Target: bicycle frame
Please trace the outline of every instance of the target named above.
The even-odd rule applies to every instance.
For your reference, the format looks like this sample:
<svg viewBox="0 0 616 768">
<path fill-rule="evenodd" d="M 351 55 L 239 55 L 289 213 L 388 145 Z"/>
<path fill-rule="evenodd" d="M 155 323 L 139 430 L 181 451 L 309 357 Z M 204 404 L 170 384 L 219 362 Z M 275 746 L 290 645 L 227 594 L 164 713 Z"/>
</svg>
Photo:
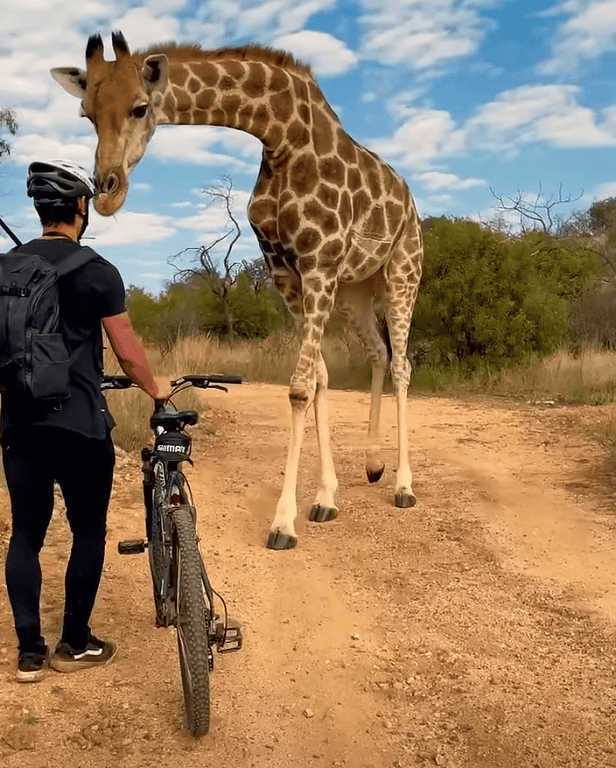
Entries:
<svg viewBox="0 0 616 768">
<path fill-rule="evenodd" d="M 210 720 L 209 675 L 214 666 L 213 646 L 222 654 L 242 648 L 242 635 L 240 625 L 228 617 L 225 600 L 211 586 L 198 545 L 196 510 L 188 481 L 181 469 L 182 462 L 190 461 L 191 437 L 184 427 L 198 423 L 195 411 L 179 411 L 167 404 L 156 409 L 150 421 L 155 438 L 154 446 L 145 447 L 141 452 L 145 517 L 146 540 L 118 542 L 120 554 L 136 554 L 148 550 L 153 587 L 157 627 L 173 626 L 177 629 L 179 656 L 187 725 L 193 735 L 200 736 L 208 732 Z M 190 375 L 182 377 L 173 383 L 178 389 L 187 384 L 204 388 L 211 386 L 226 390 L 223 383 L 241 383 L 240 377 Z M 132 383 L 127 377 L 111 376 L 103 378 L 103 388 L 127 389 Z M 215 597 L 219 598 L 224 610 L 224 617 L 221 621 L 215 611 Z"/>
</svg>

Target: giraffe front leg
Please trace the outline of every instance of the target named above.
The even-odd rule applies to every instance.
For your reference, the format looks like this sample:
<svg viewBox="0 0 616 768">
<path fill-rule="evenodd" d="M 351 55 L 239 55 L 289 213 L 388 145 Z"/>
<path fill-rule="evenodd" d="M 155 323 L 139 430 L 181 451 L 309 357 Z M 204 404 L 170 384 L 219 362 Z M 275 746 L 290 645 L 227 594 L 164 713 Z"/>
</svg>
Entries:
<svg viewBox="0 0 616 768">
<path fill-rule="evenodd" d="M 398 416 L 398 463 L 394 495 L 395 506 L 399 508 L 407 508 L 415 506 L 417 500 L 412 489 L 412 474 L 408 458 L 407 406 L 408 383 L 410 371 L 410 364 L 406 360 L 408 373 L 402 379 L 407 383 L 400 385 L 396 384 L 396 393 Z"/>
<path fill-rule="evenodd" d="M 309 515 L 309 520 L 313 522 L 324 522 L 335 519 L 338 514 L 338 509 L 335 503 L 335 495 L 338 485 L 331 448 L 329 426 L 327 393 L 328 379 L 327 370 L 320 351 L 316 365 L 316 377 L 317 381 L 314 405 L 317 437 L 321 462 L 321 476 L 320 485 Z"/>
<path fill-rule="evenodd" d="M 381 455 L 380 437 L 379 433 L 380 427 L 380 411 L 382 394 L 385 374 L 385 368 L 380 360 L 372 363 L 372 381 L 369 432 L 370 447 L 365 456 L 365 468 L 367 477 L 370 483 L 374 483 L 379 481 L 383 473 L 385 465 Z"/>
<path fill-rule="evenodd" d="M 281 495 L 277 504 L 275 516 L 270 530 L 267 542 L 267 548 L 275 550 L 283 550 L 295 547 L 298 541 L 295 529 L 295 519 L 297 515 L 296 490 L 299 462 L 304 431 L 306 413 L 308 406 L 308 398 L 294 397 L 293 388 L 290 393 L 292 411 L 292 419 L 290 444 L 287 456 L 284 481 Z"/>
</svg>

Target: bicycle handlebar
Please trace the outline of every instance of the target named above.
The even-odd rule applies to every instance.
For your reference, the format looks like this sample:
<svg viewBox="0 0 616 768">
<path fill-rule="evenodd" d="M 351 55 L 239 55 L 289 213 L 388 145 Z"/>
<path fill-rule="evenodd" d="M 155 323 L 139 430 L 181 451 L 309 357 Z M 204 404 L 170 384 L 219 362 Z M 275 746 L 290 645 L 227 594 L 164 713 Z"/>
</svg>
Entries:
<svg viewBox="0 0 616 768">
<path fill-rule="evenodd" d="M 184 384 L 189 384 L 195 387 L 204 389 L 213 386 L 228 384 L 242 384 L 242 377 L 237 375 L 213 374 L 208 375 L 196 374 L 181 375 L 178 379 L 170 381 L 174 389 Z M 135 386 L 129 377 L 122 375 L 103 375 L 101 379 L 101 390 L 116 389 L 126 389 Z"/>
</svg>

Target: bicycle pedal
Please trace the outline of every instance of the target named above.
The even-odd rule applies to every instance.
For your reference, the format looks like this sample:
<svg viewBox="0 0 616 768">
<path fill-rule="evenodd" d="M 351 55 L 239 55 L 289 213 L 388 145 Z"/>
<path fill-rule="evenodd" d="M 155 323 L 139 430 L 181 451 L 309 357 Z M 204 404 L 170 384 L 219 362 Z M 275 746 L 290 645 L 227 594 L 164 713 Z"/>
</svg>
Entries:
<svg viewBox="0 0 616 768">
<path fill-rule="evenodd" d="M 240 624 L 235 619 L 227 619 L 226 628 L 224 622 L 216 622 L 217 651 L 220 653 L 227 653 L 237 651 L 241 649 L 243 642 L 243 637 Z"/>
<path fill-rule="evenodd" d="M 131 540 L 118 542 L 118 550 L 119 554 L 126 555 L 139 554 L 144 552 L 147 546 L 146 542 L 143 540 Z"/>
</svg>

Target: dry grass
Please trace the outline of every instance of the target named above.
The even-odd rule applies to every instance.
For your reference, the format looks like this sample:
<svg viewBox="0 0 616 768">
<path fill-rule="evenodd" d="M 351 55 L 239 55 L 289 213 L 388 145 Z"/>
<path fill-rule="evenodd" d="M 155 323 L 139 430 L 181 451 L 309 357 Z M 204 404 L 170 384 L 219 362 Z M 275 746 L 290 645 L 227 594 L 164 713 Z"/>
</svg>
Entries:
<svg viewBox="0 0 616 768">
<path fill-rule="evenodd" d="M 600 404 L 613 401 L 616 376 L 616 353 L 603 351 L 587 347 L 576 354 L 564 349 L 531 365 L 503 371 L 490 379 L 486 386 L 487 390 L 496 394 L 542 396 L 572 401 Z"/>
<path fill-rule="evenodd" d="M 503 371 L 486 381 L 446 381 L 436 370 L 433 377 L 442 384 L 432 388 L 451 395 L 481 393 L 538 398 L 550 398 L 570 402 L 602 404 L 614 401 L 616 369 L 616 354 L 588 348 L 576 354 L 563 350 L 527 366 Z M 294 370 L 299 350 L 299 336 L 292 331 L 273 335 L 263 340 L 241 341 L 230 344 L 205 335 L 189 337 L 179 340 L 169 353 L 163 356 L 154 350 L 150 352 L 151 363 L 156 373 L 169 375 L 172 379 L 187 373 L 221 373 L 241 375 L 245 380 L 287 384 Z M 370 364 L 361 343 L 348 333 L 326 335 L 323 344 L 323 353 L 327 364 L 331 388 L 368 389 L 370 385 Z M 152 401 L 143 393 L 134 389 L 108 394 L 110 406 L 118 425 L 114 433 L 115 443 L 127 450 L 133 450 L 147 443 L 150 438 L 148 425 Z M 174 399 L 178 407 L 200 410 L 199 400 L 191 389 Z M 111 373 L 120 371 L 111 353 L 106 358 L 106 371 Z"/>
</svg>

